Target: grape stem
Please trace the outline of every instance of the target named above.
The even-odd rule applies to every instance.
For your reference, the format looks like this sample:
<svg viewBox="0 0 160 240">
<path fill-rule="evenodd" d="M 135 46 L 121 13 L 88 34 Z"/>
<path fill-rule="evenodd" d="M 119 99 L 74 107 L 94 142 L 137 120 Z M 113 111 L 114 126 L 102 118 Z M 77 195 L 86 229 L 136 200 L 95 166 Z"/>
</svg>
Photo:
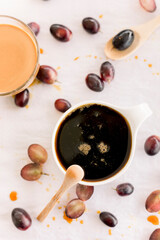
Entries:
<svg viewBox="0 0 160 240">
<path fill-rule="evenodd" d="M 50 176 L 50 174 L 46 173 L 41 172 L 43 173 L 40 174 Z"/>
<path fill-rule="evenodd" d="M 59 84 L 63 83 L 59 81 L 60 80 L 55 80 L 56 83 L 61 83 Z"/>
</svg>

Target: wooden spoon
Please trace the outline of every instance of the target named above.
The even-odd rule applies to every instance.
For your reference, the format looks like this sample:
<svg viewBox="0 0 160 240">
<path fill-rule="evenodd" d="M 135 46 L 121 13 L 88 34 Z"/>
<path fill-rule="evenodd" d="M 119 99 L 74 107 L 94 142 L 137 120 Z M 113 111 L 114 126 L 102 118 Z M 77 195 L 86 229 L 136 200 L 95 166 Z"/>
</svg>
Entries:
<svg viewBox="0 0 160 240">
<path fill-rule="evenodd" d="M 112 43 L 113 38 L 112 38 L 106 43 L 105 50 L 105 55 L 109 58 L 113 60 L 117 60 L 125 58 L 131 54 L 139 48 L 149 37 L 156 28 L 160 26 L 160 16 L 157 16 L 157 17 L 146 23 L 135 27 L 130 28 L 133 32 L 134 30 L 134 40 L 130 47 L 125 50 L 121 50 L 121 51 L 115 48 L 114 47 Z"/>
<path fill-rule="evenodd" d="M 66 174 L 64 180 L 60 188 L 56 194 L 54 195 L 50 201 L 38 216 L 37 219 L 38 221 L 42 222 L 44 220 L 55 205 L 56 203 L 61 197 L 64 193 L 66 191 L 70 188 L 76 184 L 81 181 L 84 176 L 84 172 L 82 168 L 78 165 L 72 165 L 67 169 Z"/>
</svg>

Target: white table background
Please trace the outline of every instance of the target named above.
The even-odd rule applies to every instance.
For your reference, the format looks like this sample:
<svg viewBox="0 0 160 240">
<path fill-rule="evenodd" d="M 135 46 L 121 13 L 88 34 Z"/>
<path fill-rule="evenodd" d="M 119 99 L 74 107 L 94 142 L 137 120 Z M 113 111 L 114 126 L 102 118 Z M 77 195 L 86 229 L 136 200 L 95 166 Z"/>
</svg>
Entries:
<svg viewBox="0 0 160 240">
<path fill-rule="evenodd" d="M 160 154 L 153 157 L 147 156 L 144 151 L 144 142 L 148 136 L 160 133 L 160 75 L 156 75 L 160 73 L 160 29 L 156 31 L 144 45 L 134 54 L 125 60 L 113 62 L 116 73 L 114 81 L 110 85 L 106 85 L 104 91 L 100 93 L 93 92 L 86 87 L 85 78 L 87 74 L 93 72 L 98 74 L 101 63 L 105 61 L 104 48 L 105 42 L 120 30 L 149 20 L 160 13 L 160 3 L 155 13 L 148 13 L 141 8 L 138 0 L 52 0 L 48 1 L 36 0 L 0 0 L 0 13 L 16 17 L 27 23 L 33 21 L 40 24 L 41 29 L 38 39 L 40 47 L 44 49 L 44 54 L 40 58 L 40 63 L 50 65 L 56 68 L 61 67 L 58 71 L 58 79 L 62 82 L 60 91 L 56 90 L 53 86 L 41 84 L 30 87 L 32 97 L 29 102 L 29 108 L 17 108 L 12 97 L 0 98 L 0 229 L 0 240 L 49 240 L 53 239 L 60 240 L 102 240 L 111 239 L 118 240 L 122 239 L 127 240 L 147 240 L 152 232 L 156 227 L 147 221 L 148 214 L 144 207 L 146 198 L 152 191 L 160 188 Z M 51 149 L 51 136 L 55 125 L 61 114 L 54 107 L 54 101 L 58 98 L 67 98 L 73 105 L 84 100 L 102 100 L 120 106 L 130 106 L 147 101 L 154 114 L 144 122 L 138 133 L 135 155 L 131 166 L 127 172 L 117 180 L 109 184 L 96 187 L 93 197 L 86 203 L 87 211 L 78 221 L 74 221 L 70 224 L 63 219 L 64 205 L 71 199 L 76 197 L 74 188 L 69 191 L 70 195 L 66 194 L 45 221 L 41 223 L 37 222 L 36 217 L 58 188 L 63 180 L 63 175 L 57 167 L 53 159 Z M 23 166 L 30 162 L 27 153 L 27 147 L 34 142 L 44 145 L 49 153 L 48 161 L 44 166 L 44 171 L 55 175 L 50 177 L 42 176 L 40 180 L 42 184 L 35 182 L 27 182 L 20 177 L 20 171 Z M 16 207 L 21 207 L 28 211 L 33 220 L 32 227 L 25 232 L 17 230 L 11 221 L 11 211 Z M 50 35 L 49 28 L 52 23 L 59 23 L 68 26 L 73 32 L 73 39 L 67 43 L 58 42 Z M 101 25 L 101 32 L 94 36 L 86 33 L 81 26 L 82 19 L 89 16 L 97 18 Z M 100 221 L 97 211 L 111 211 L 118 219 L 119 223 L 112 231 L 112 236 L 108 232 L 109 228 Z M 113 189 L 122 182 L 130 182 L 135 186 L 135 193 L 125 198 L 119 197 Z M 18 191 L 18 200 L 14 202 L 10 200 L 9 195 L 11 191 Z M 77 61 L 73 61 L 75 57 L 80 57 Z M 153 64 L 152 68 L 148 68 L 148 64 Z M 102 14 L 104 18 L 98 18 Z M 45 189 L 49 187 L 49 193 Z M 55 221 L 51 220 L 54 215 Z M 57 208 L 62 205 L 62 209 Z M 133 58 L 137 55 L 138 59 Z M 80 224 L 81 219 L 84 223 Z"/>
</svg>

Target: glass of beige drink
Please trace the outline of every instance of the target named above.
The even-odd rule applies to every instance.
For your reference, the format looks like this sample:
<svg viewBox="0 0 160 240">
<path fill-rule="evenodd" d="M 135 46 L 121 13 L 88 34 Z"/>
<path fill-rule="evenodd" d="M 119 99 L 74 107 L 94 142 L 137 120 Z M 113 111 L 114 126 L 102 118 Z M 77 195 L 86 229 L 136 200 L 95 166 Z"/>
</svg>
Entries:
<svg viewBox="0 0 160 240">
<path fill-rule="evenodd" d="M 15 18 L 3 15 L 0 15 L 0 96 L 5 96 L 14 95 L 22 91 L 30 85 L 36 77 L 39 67 L 39 50 L 38 43 L 34 34 L 31 30 L 26 24 L 19 20 Z"/>
</svg>

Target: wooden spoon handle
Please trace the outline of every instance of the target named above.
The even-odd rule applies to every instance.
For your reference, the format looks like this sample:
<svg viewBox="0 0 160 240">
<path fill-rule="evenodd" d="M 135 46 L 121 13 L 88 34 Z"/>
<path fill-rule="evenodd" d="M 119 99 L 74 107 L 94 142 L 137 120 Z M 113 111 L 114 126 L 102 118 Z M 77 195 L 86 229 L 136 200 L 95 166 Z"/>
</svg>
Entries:
<svg viewBox="0 0 160 240">
<path fill-rule="evenodd" d="M 153 27 L 155 29 L 160 26 L 160 15 L 156 17 L 150 21 L 151 30 Z"/>
<path fill-rule="evenodd" d="M 139 34 L 143 34 L 143 36 L 147 36 L 147 39 L 149 35 L 150 37 L 150 34 L 156 30 L 156 27 L 157 29 L 160 25 L 160 15 L 156 17 L 149 21 L 144 24 L 142 24 L 137 27 L 136 27 L 132 29 L 141 33 Z"/>
<path fill-rule="evenodd" d="M 38 216 L 37 219 L 37 220 L 41 222 L 44 221 L 44 220 L 47 216 L 49 213 L 53 208 L 57 202 L 61 197 L 63 194 L 67 189 L 65 188 L 62 187 L 64 186 L 61 186 L 57 193 L 54 195 L 50 201 L 46 206 L 41 212 Z"/>
<path fill-rule="evenodd" d="M 67 169 L 66 174 L 63 183 L 57 193 L 55 194 L 47 205 L 38 216 L 37 219 L 38 221 L 42 222 L 44 220 L 55 205 L 56 203 L 64 193 L 67 190 L 73 186 L 81 180 L 84 176 L 84 172 L 82 168 L 78 165 L 72 165 Z"/>
</svg>

